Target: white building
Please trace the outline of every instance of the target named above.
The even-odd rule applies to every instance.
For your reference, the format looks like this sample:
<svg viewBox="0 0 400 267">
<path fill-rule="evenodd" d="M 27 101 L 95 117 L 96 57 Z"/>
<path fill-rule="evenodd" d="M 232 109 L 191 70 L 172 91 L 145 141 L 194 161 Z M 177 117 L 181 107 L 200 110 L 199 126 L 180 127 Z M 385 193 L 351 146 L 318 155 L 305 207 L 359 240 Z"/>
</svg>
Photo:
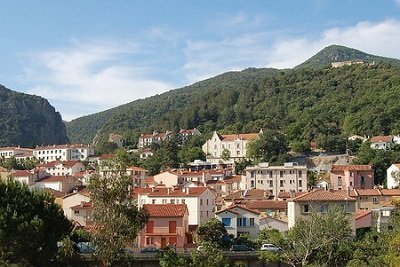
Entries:
<svg viewBox="0 0 400 267">
<path fill-rule="evenodd" d="M 399 187 L 398 180 L 400 180 L 400 163 L 394 163 L 396 164 L 392 164 L 387 170 L 387 188 L 390 189 L 397 188 Z M 397 178 L 394 177 L 398 176 L 397 177 Z"/>
<path fill-rule="evenodd" d="M 214 163 L 222 163 L 231 164 L 242 159 L 246 158 L 247 154 L 247 145 L 249 141 L 257 139 L 262 132 L 256 133 L 240 134 L 220 135 L 215 130 L 212 136 L 202 147 L 203 152 L 207 154 L 207 161 Z M 222 160 L 223 151 L 228 151 L 230 155 L 229 160 Z"/>
<path fill-rule="evenodd" d="M 32 154 L 32 149 L 28 148 L 22 148 L 18 146 L 19 147 L 0 147 L 0 158 L 8 158 L 15 157 L 19 155 L 26 154 Z"/>
<path fill-rule="evenodd" d="M 17 170 L 13 172 L 10 175 L 12 179 L 13 179 L 16 181 L 27 184 L 29 186 L 33 185 L 35 180 L 38 179 L 38 175 L 37 173 L 33 173 L 27 170 Z"/>
<path fill-rule="evenodd" d="M 53 176 L 75 175 L 76 174 L 81 172 L 85 170 L 85 166 L 82 162 L 74 160 L 69 160 L 71 161 L 54 161 L 42 164 L 39 164 L 36 168 L 40 170 L 40 171 L 44 171 Z"/>
<path fill-rule="evenodd" d="M 258 235 L 260 230 L 260 223 L 259 219 L 260 215 L 260 212 L 243 207 L 244 206 L 235 205 L 228 208 L 218 211 L 215 215 L 217 219 L 223 223 L 228 233 L 231 234 L 235 237 L 242 235 L 247 235 L 251 238 L 255 239 Z"/>
<path fill-rule="evenodd" d="M 50 146 L 38 147 L 33 150 L 33 154 L 35 158 L 36 158 L 40 161 L 45 163 L 58 160 L 64 161 L 75 160 L 81 160 L 81 161 L 85 160 L 90 156 L 94 155 L 94 148 L 88 145 L 83 145 L 75 144 L 73 145 L 56 145 Z"/>
<path fill-rule="evenodd" d="M 288 192 L 292 191 L 297 192 L 303 192 L 307 191 L 307 167 L 297 165 L 297 163 L 285 163 L 284 166 L 269 166 L 268 163 L 261 163 L 257 166 L 250 166 L 245 169 L 242 178 L 242 188 L 247 189 L 255 188 L 268 191 L 271 196 L 277 197 L 280 192 Z"/>
<path fill-rule="evenodd" d="M 207 187 L 193 187 L 189 188 L 181 188 L 177 189 L 171 188 L 137 188 L 134 193 L 137 197 L 138 204 L 141 208 L 145 204 L 186 204 L 190 212 L 189 215 L 189 225 L 199 225 L 210 218 L 214 218 L 215 210 L 215 194 Z"/>
<path fill-rule="evenodd" d="M 371 144 L 370 147 L 374 149 L 390 150 L 393 146 L 394 144 L 393 140 L 393 136 L 375 136 L 370 139 Z"/>
<path fill-rule="evenodd" d="M 62 206 L 64 213 L 64 214 L 67 218 L 71 220 L 74 219 L 76 220 L 78 215 L 80 215 L 79 212 L 75 212 L 72 208 L 82 204 L 83 207 L 85 203 L 89 203 L 91 201 L 89 192 L 86 188 L 84 190 L 77 192 L 72 193 L 67 195 L 62 198 Z M 78 220 L 82 225 L 81 221 L 83 221 L 83 219 L 82 220 Z"/>
</svg>

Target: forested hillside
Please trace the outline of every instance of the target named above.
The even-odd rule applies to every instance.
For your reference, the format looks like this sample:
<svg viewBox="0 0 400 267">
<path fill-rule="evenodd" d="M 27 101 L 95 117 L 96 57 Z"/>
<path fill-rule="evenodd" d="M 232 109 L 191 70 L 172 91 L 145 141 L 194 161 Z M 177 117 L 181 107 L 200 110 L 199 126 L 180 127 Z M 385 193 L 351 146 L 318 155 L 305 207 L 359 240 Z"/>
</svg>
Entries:
<svg viewBox="0 0 400 267">
<path fill-rule="evenodd" d="M 59 113 L 49 104 L 47 100 L 41 97 L 37 96 L 20 93 L 10 90 L 0 85 L 0 146 L 16 146 L 18 145 L 26 147 L 45 144 L 60 144 L 68 142 L 65 126 Z"/>
<path fill-rule="evenodd" d="M 196 127 L 203 132 L 209 132 L 215 129 L 225 133 L 248 132 L 258 132 L 261 128 L 282 130 L 291 142 L 329 139 L 344 140 L 345 136 L 352 134 L 368 135 L 389 134 L 398 134 L 400 130 L 400 122 L 396 116 L 400 111 L 400 69 L 397 65 L 398 60 L 375 62 L 375 65 L 362 64 L 337 68 L 324 68 L 314 69 L 305 67 L 285 70 L 267 69 L 247 69 L 240 72 L 229 72 L 195 84 L 142 100 L 135 101 L 108 111 L 77 119 L 67 124 L 68 133 L 73 142 L 90 142 L 98 131 L 105 136 L 110 132 L 124 133 L 134 140 L 139 132 L 161 131 Z"/>
</svg>

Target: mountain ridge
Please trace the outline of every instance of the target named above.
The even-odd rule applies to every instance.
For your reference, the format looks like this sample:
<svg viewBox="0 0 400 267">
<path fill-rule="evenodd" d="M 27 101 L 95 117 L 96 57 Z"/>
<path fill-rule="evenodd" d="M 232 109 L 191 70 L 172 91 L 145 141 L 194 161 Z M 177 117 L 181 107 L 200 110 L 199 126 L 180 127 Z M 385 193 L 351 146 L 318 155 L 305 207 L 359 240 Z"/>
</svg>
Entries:
<svg viewBox="0 0 400 267">
<path fill-rule="evenodd" d="M 319 98 L 335 99 L 327 89 L 337 90 L 350 97 L 366 94 L 359 91 L 374 90 L 369 84 L 367 89 L 365 82 L 377 83 L 369 80 L 371 75 L 382 80 L 387 80 L 387 73 L 391 73 L 397 77 L 398 71 L 391 68 L 399 66 L 400 61 L 367 54 L 358 50 L 341 46 L 333 45 L 325 48 L 309 59 L 292 69 L 276 69 L 248 68 L 241 71 L 223 73 L 214 77 L 180 88 L 169 91 L 165 93 L 138 100 L 98 113 L 75 119 L 67 124 L 67 129 L 69 136 L 73 142 L 90 142 L 96 136 L 104 139 L 108 132 L 120 132 L 134 140 L 140 132 L 171 130 L 188 127 L 197 127 L 207 132 L 215 129 L 227 132 L 249 132 L 264 127 L 282 128 L 293 127 L 297 128 L 296 124 L 309 128 L 310 119 L 304 119 L 304 122 L 296 123 L 299 117 L 291 116 L 288 111 L 276 107 L 277 102 L 287 106 L 292 106 L 300 115 L 311 109 L 319 109 Z M 363 129 L 357 125 L 353 116 L 343 116 L 335 113 L 336 118 L 333 122 L 324 118 L 327 123 L 334 124 L 339 129 L 331 129 L 336 134 Z M 370 62 L 376 60 L 374 67 L 362 66 L 348 66 L 338 69 L 331 69 L 327 63 L 334 59 L 338 61 L 355 59 L 354 57 Z M 370 130 L 367 134 L 391 132 L 393 127 L 383 126 L 379 129 Z M 324 129 L 320 129 L 318 134 L 302 133 L 301 138 L 312 140 L 318 137 Z M 360 115 L 355 111 L 343 106 L 343 112 Z M 397 91 L 398 81 L 384 86 L 395 86 Z M 358 76 L 353 79 L 348 76 L 350 72 Z M 292 97 L 293 92 L 297 94 L 298 98 Z M 365 75 L 364 81 L 357 80 Z M 264 117 L 257 114 L 264 111 Z M 314 94 L 319 97 L 315 98 L 310 94 Z M 349 101 L 345 98 L 339 101 Z M 265 98 L 260 100 L 260 95 Z M 271 105 L 270 110 L 266 105 Z M 360 87 L 355 90 L 354 86 Z M 281 119 L 280 123 L 277 118 Z"/>
</svg>

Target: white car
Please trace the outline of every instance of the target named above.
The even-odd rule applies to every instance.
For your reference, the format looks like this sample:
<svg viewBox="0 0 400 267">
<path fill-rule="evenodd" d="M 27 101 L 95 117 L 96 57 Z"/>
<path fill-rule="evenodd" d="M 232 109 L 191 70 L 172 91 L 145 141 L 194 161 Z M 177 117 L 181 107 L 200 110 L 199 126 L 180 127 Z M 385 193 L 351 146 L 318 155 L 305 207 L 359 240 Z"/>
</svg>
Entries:
<svg viewBox="0 0 400 267">
<path fill-rule="evenodd" d="M 279 247 L 269 243 L 265 243 L 267 244 L 263 244 L 260 249 L 262 251 L 281 251 L 283 250 Z"/>
</svg>

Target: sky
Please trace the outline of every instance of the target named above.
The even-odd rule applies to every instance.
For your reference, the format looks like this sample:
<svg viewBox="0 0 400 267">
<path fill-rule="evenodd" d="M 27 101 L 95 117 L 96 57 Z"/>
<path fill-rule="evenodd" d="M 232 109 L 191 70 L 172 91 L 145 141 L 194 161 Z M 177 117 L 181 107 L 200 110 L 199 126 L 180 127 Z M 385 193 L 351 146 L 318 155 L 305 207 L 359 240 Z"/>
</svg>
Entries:
<svg viewBox="0 0 400 267">
<path fill-rule="evenodd" d="M 182 87 L 230 71 L 239 71 L 249 67 L 291 68 L 303 62 L 327 46 L 334 44 L 343 45 L 376 55 L 400 59 L 400 0 L 173 0 L 107 0 L 74 0 L 62 1 L 40 0 L 0 0 L 0 84 L 15 91 L 42 96 L 50 102 L 66 121 L 112 108 L 120 105 Z"/>
</svg>

